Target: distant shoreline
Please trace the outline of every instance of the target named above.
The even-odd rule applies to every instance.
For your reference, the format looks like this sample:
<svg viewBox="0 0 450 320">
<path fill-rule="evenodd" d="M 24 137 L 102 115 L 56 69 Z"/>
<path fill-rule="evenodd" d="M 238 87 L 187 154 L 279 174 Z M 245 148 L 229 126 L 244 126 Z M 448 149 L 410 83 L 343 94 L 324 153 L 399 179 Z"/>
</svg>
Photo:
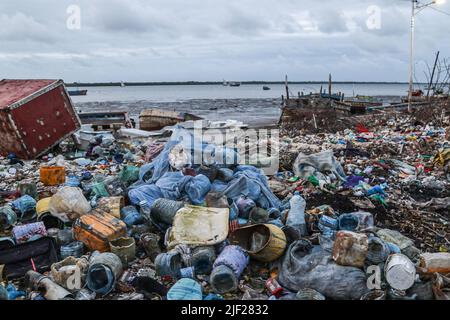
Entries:
<svg viewBox="0 0 450 320">
<path fill-rule="evenodd" d="M 124 82 L 125 86 L 168 86 L 191 85 L 222 85 L 224 82 L 212 81 L 188 81 L 184 82 Z M 91 83 L 86 83 L 77 82 L 73 83 L 66 83 L 65 85 L 68 87 L 90 87 L 121 86 L 121 82 L 113 82 Z M 376 82 L 370 81 L 366 82 L 344 81 L 334 81 L 333 84 L 354 84 L 358 85 L 363 84 L 378 84 L 382 85 L 389 84 L 407 85 L 407 82 Z M 284 81 L 242 81 L 240 85 L 271 85 L 269 84 L 277 85 L 284 84 Z M 328 81 L 289 81 L 289 85 L 302 84 L 328 84 Z M 417 85 L 425 85 L 428 83 L 414 83 Z"/>
</svg>

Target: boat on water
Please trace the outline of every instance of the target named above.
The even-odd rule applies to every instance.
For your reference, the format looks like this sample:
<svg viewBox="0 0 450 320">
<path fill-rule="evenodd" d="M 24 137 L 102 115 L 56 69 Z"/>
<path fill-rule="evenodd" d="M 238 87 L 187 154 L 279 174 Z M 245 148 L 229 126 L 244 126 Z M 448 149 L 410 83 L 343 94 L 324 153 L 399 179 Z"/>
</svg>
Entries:
<svg viewBox="0 0 450 320">
<path fill-rule="evenodd" d="M 266 91 L 271 90 L 271 88 L 267 86 L 263 86 L 263 90 Z"/>
<path fill-rule="evenodd" d="M 120 84 L 121 87 L 125 87 L 126 86 L 124 82 L 122 81 Z"/>
<path fill-rule="evenodd" d="M 68 94 L 71 96 L 83 96 L 87 95 L 87 91 L 89 90 L 68 90 Z"/>
<path fill-rule="evenodd" d="M 239 82 L 229 82 L 229 86 L 232 87 L 238 87 L 242 84 Z"/>
</svg>

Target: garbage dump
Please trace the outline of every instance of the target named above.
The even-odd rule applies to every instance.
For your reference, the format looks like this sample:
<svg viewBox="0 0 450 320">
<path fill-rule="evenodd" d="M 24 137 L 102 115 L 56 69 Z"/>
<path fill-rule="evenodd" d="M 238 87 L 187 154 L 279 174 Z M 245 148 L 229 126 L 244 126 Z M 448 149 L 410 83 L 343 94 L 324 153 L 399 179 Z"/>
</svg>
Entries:
<svg viewBox="0 0 450 320">
<path fill-rule="evenodd" d="M 410 115 L 397 115 L 371 127 L 366 124 L 331 133 L 280 133 L 280 169 L 272 175 L 265 175 L 261 168 L 241 160 L 235 149 L 198 141 L 182 123 L 170 128 L 170 136 L 123 137 L 116 135 L 97 133 L 82 147 L 70 139 L 61 141 L 58 147 L 42 153 L 39 159 L 29 160 L 26 153 L 6 154 L 0 158 L 0 300 L 215 300 L 220 299 L 321 300 L 450 299 L 450 209 L 449 142 L 446 137 L 449 117 L 423 124 Z M 204 155 L 197 162 L 196 151 Z M 229 161 L 217 161 L 221 154 Z"/>
</svg>

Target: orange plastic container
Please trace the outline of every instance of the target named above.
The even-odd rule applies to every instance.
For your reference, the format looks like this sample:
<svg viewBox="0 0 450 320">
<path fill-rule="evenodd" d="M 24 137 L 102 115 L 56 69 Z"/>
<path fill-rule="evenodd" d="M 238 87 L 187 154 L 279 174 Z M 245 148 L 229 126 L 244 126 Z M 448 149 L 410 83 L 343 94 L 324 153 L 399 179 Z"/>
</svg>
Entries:
<svg viewBox="0 0 450 320">
<path fill-rule="evenodd" d="M 121 220 L 107 213 L 97 211 L 90 214 L 83 215 L 75 221 L 73 228 L 73 233 L 75 239 L 84 243 L 92 251 L 97 250 L 101 252 L 110 251 L 110 242 L 126 236 L 127 232 L 126 224 Z"/>
<path fill-rule="evenodd" d="M 40 170 L 40 180 L 44 185 L 48 186 L 52 186 L 59 185 L 65 183 L 65 168 L 60 166 L 52 166 L 50 167 L 41 167 Z"/>
</svg>

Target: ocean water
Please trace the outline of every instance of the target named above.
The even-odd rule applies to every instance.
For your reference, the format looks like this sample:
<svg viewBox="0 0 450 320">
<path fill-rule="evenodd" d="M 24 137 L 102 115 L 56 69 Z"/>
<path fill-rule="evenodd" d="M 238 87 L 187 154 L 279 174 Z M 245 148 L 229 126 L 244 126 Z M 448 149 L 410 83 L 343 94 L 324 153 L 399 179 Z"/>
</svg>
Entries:
<svg viewBox="0 0 450 320">
<path fill-rule="evenodd" d="M 284 85 L 278 84 L 269 85 L 272 90 L 266 91 L 262 90 L 263 85 L 242 85 L 239 87 L 231 87 L 220 85 L 174 85 L 111 87 L 81 87 L 78 89 L 87 89 L 89 93 L 85 96 L 75 96 L 71 98 L 75 103 L 116 101 L 125 102 L 145 101 L 154 102 L 169 102 L 184 101 L 194 99 L 258 99 L 279 98 L 286 93 Z M 332 92 L 342 92 L 348 97 L 355 95 L 384 96 L 399 96 L 406 95 L 408 88 L 408 84 L 333 84 Z M 296 95 L 302 91 L 306 94 L 311 92 L 315 93 L 319 92 L 321 86 L 328 91 L 328 83 L 314 84 L 304 83 L 306 84 L 290 84 L 289 87 L 291 95 Z"/>
<path fill-rule="evenodd" d="M 261 85 L 242 85 L 238 87 L 229 87 L 221 85 L 176 85 L 109 87 L 96 87 L 78 88 L 88 90 L 87 96 L 75 96 L 71 97 L 77 109 L 82 112 L 103 111 L 126 111 L 139 123 L 139 115 L 142 110 L 149 108 L 158 108 L 191 113 L 206 119 L 215 121 L 220 120 L 239 120 L 251 126 L 272 125 L 277 123 L 281 114 L 281 96 L 286 94 L 284 85 L 278 84 L 276 85 L 268 85 L 272 90 L 264 91 Z M 335 84 L 332 89 L 333 92 L 343 92 L 347 98 L 356 95 L 363 95 L 389 97 L 389 101 L 394 97 L 404 96 L 408 88 L 408 84 Z M 296 95 L 300 92 L 308 93 L 320 91 L 321 84 L 306 84 L 289 84 L 290 95 Z M 329 84 L 323 83 L 323 88 L 327 88 Z"/>
</svg>

